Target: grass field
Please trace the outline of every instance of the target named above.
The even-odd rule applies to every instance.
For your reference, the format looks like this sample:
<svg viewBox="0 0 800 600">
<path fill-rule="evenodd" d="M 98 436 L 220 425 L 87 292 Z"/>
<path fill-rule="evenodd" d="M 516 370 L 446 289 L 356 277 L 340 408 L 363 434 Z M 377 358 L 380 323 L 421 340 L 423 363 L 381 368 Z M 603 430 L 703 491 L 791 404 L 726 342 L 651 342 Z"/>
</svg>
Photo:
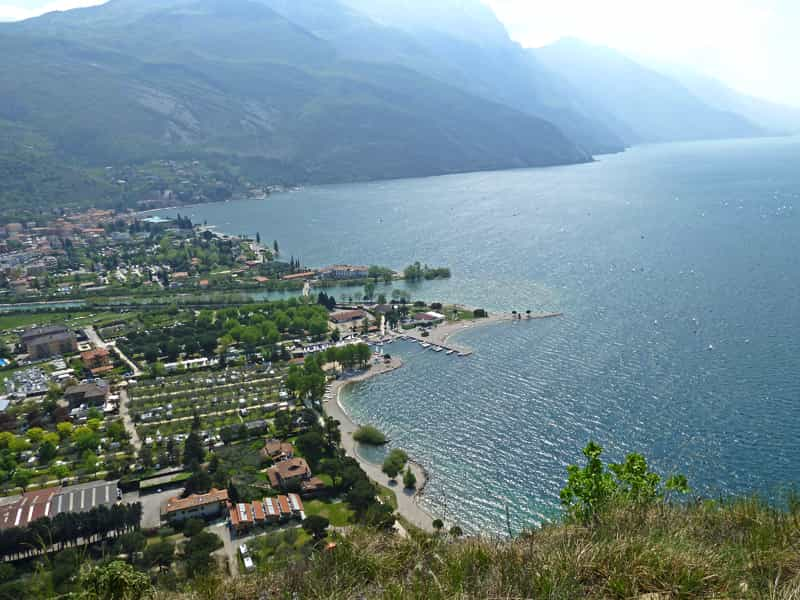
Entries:
<svg viewBox="0 0 800 600">
<path fill-rule="evenodd" d="M 334 502 L 318 500 L 312 500 L 304 503 L 305 511 L 308 516 L 313 515 L 318 515 L 327 518 L 332 526 L 341 527 L 352 523 L 354 513 L 345 502 Z"/>
</svg>

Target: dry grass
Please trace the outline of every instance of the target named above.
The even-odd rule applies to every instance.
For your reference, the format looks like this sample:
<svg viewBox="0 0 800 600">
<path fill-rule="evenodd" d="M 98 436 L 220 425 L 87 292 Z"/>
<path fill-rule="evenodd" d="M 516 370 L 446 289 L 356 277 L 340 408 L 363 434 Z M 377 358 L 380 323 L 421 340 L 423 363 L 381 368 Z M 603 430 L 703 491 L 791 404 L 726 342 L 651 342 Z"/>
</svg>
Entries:
<svg viewBox="0 0 800 600">
<path fill-rule="evenodd" d="M 476 539 L 457 540 L 418 534 L 408 541 L 358 528 L 339 541 L 335 551 L 317 553 L 307 562 L 283 569 L 233 580 L 211 579 L 179 598 L 183 600 L 232 600 L 291 599 L 294 592 L 299 600 L 351 600 L 370 599 L 393 600 L 494 600 L 600 598 L 716 598 L 800 600 L 800 512 L 796 508 L 782 513 L 752 499 L 730 503 L 708 502 L 686 507 L 659 504 L 642 507 L 627 505 L 608 508 L 591 526 L 560 524 L 533 531 L 511 542 Z M 166 593 L 162 599 L 178 600 Z"/>
</svg>

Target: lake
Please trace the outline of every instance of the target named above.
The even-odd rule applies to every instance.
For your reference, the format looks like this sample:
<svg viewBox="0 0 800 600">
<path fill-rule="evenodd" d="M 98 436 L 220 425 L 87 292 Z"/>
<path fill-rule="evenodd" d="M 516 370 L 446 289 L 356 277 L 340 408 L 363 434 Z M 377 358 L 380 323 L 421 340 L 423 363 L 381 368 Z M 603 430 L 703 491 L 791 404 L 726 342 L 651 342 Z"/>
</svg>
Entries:
<svg viewBox="0 0 800 600">
<path fill-rule="evenodd" d="M 424 500 L 432 510 L 469 530 L 501 535 L 507 531 L 506 505 L 513 532 L 555 514 L 567 464 L 581 459 L 580 450 L 590 438 L 599 441 L 614 460 L 631 451 L 643 452 L 661 471 L 686 473 L 696 494 L 760 493 L 771 496 L 799 479 L 800 441 L 797 437 L 800 352 L 800 139 L 786 138 L 647 146 L 578 166 L 310 188 L 260 201 L 238 201 L 187 208 L 182 213 L 232 234 L 259 232 L 263 240 L 279 239 L 282 251 L 316 267 L 337 262 L 403 267 L 414 261 L 452 268 L 453 279 L 422 284 L 411 291 L 415 298 L 454 301 L 491 310 L 561 311 L 564 319 L 496 325 L 462 334 L 461 341 L 477 350 L 468 360 L 438 355 L 407 343 L 391 347 L 407 361 L 406 368 L 355 387 L 345 400 L 357 420 L 375 423 L 434 474 Z"/>
</svg>

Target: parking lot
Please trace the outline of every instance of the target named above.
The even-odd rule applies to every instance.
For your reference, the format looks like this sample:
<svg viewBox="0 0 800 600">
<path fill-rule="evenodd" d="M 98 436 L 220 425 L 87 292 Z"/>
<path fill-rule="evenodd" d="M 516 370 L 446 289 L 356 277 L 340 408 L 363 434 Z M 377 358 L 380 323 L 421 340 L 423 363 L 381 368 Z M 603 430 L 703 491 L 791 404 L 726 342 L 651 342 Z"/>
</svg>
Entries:
<svg viewBox="0 0 800 600">
<path fill-rule="evenodd" d="M 183 488 L 178 488 L 150 494 L 139 494 L 139 492 L 133 492 L 124 494 L 123 501 L 129 503 L 140 502 L 142 506 L 142 514 L 141 527 L 144 529 L 158 528 L 161 523 L 161 509 L 170 498 L 182 495 Z"/>
</svg>

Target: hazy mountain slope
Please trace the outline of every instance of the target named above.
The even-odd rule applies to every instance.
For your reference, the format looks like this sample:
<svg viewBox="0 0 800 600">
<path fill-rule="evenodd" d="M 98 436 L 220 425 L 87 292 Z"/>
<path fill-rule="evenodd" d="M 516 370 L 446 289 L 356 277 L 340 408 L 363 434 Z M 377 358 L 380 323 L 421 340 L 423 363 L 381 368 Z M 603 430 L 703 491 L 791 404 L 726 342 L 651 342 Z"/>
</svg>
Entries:
<svg viewBox="0 0 800 600">
<path fill-rule="evenodd" d="M 678 81 L 694 95 L 710 106 L 722 110 L 738 114 L 768 131 L 779 135 L 800 132 L 800 108 L 782 105 L 741 93 L 725 85 L 719 80 L 699 74 L 689 69 L 671 65 L 651 64 L 652 68 Z"/>
<path fill-rule="evenodd" d="M 571 163 L 590 159 L 550 123 L 479 98 L 399 66 L 356 62 L 340 58 L 333 46 L 259 3 L 245 0 L 153 1 L 115 0 L 104 6 L 48 16 L 0 28 L 0 50 L 5 58 L 0 65 L 0 118 L 24 125 L 52 140 L 55 150 L 93 164 L 190 154 L 223 154 L 262 164 L 265 171 L 305 181 L 339 181 Z"/>
<path fill-rule="evenodd" d="M 628 132 L 618 131 L 630 143 L 690 140 L 757 136 L 765 133 L 762 129 L 741 116 L 712 108 L 694 96 L 685 88 L 673 80 L 646 68 L 610 49 L 592 46 L 576 40 L 563 40 L 549 46 L 533 51 L 536 58 L 552 70 L 558 72 L 586 96 L 591 98 L 627 128 Z"/>
<path fill-rule="evenodd" d="M 308 0 L 301 3 L 285 0 L 260 0 L 287 18 L 332 43 L 340 53 L 355 60 L 399 64 L 487 99 L 554 123 L 573 140 L 590 153 L 616 152 L 624 149 L 624 143 L 603 123 L 610 117 L 595 110 L 591 104 L 581 103 L 578 95 L 566 82 L 536 63 L 532 56 L 509 38 L 505 29 L 492 12 L 477 0 L 461 0 L 432 3 L 417 1 Z"/>
</svg>

